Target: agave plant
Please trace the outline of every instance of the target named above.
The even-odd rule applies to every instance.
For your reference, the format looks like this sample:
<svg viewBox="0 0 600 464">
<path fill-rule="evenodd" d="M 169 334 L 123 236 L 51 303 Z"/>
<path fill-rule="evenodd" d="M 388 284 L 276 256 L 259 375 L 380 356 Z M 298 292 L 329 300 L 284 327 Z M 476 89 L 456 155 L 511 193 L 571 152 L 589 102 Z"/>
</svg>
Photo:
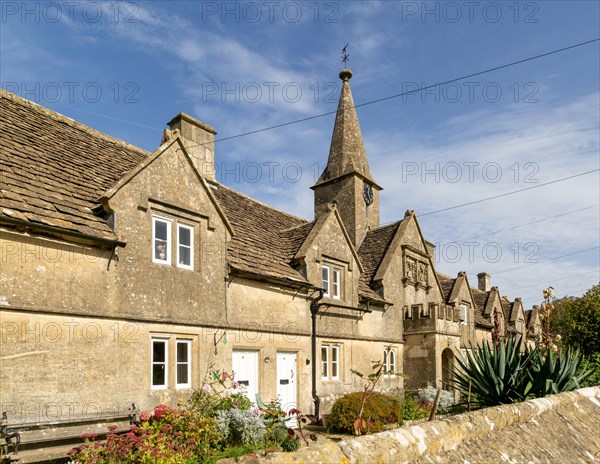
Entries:
<svg viewBox="0 0 600 464">
<path fill-rule="evenodd" d="M 565 350 L 560 350 L 557 355 L 551 350 L 547 350 L 545 356 L 542 356 L 540 349 L 534 350 L 535 355 L 533 364 L 532 383 L 530 396 L 537 397 L 542 397 L 551 394 L 574 390 L 581 387 L 584 382 L 593 374 L 592 370 L 583 371 L 578 373 L 579 368 L 582 361 L 582 355 L 579 349 L 574 350 L 570 346 Z"/>
<path fill-rule="evenodd" d="M 577 370 L 582 358 L 579 350 L 575 351 L 570 348 L 555 355 L 550 349 L 544 355 L 538 345 L 532 349 L 526 348 L 524 352 L 520 353 L 521 339 L 510 337 L 499 342 L 497 346 L 490 348 L 489 344 L 485 343 L 470 350 L 464 359 L 457 358 L 458 369 L 454 369 L 452 382 L 459 390 L 469 403 L 481 406 L 489 406 L 511 403 L 576 389 L 591 375 L 592 370 L 577 375 Z"/>
<path fill-rule="evenodd" d="M 521 340 L 512 338 L 500 341 L 497 346 L 490 348 L 489 344 L 485 343 L 470 350 L 464 359 L 457 358 L 459 369 L 454 370 L 452 382 L 470 402 L 482 406 L 490 406 L 500 404 L 507 404 L 524 400 L 531 387 L 529 374 L 534 358 L 533 352 L 520 353 Z"/>
</svg>

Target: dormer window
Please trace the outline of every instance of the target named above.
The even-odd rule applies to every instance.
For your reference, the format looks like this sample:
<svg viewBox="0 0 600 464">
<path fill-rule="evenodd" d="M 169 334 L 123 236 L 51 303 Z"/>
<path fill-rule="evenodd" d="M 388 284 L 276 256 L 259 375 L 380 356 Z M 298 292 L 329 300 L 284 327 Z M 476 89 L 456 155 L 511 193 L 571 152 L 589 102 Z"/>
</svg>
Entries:
<svg viewBox="0 0 600 464">
<path fill-rule="evenodd" d="M 335 267 L 328 265 L 322 265 L 322 287 L 324 290 L 323 296 L 326 297 L 336 299 L 341 299 L 341 277 L 342 273 L 341 268 Z"/>
</svg>

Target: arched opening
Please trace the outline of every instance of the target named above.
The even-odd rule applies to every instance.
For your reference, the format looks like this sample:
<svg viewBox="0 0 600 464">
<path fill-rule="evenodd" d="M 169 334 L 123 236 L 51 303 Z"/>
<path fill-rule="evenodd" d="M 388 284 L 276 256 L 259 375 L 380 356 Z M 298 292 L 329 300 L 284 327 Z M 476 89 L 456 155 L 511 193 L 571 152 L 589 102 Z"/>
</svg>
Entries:
<svg viewBox="0 0 600 464">
<path fill-rule="evenodd" d="M 450 382 L 452 375 L 452 371 L 454 364 L 454 354 L 450 348 L 446 348 L 442 353 L 441 362 L 442 360 L 442 388 L 445 390 L 452 390 L 453 388 Z"/>
</svg>

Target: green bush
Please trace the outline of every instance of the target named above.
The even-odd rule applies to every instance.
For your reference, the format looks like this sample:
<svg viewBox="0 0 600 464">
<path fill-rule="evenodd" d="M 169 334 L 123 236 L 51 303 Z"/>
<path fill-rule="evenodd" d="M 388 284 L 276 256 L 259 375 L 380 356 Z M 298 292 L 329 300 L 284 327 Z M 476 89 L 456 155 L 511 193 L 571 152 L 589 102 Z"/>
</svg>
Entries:
<svg viewBox="0 0 600 464">
<path fill-rule="evenodd" d="M 373 393 L 366 401 L 363 414 L 363 419 L 367 421 L 367 432 L 369 433 L 381 431 L 385 425 L 390 424 L 402 423 L 402 405 L 393 397 L 377 393 Z M 354 422 L 358 417 L 360 410 L 363 392 L 356 392 L 345 395 L 335 401 L 329 416 L 330 426 L 331 430 L 354 433 Z"/>
<path fill-rule="evenodd" d="M 424 419 L 429 417 L 431 410 L 417 401 L 410 395 L 406 395 L 404 400 L 403 407 L 403 420 L 408 421 L 412 421 Z"/>
<path fill-rule="evenodd" d="M 68 453 L 71 460 L 81 464 L 144 464 L 148 463 L 173 464 L 186 464 L 206 461 L 214 451 L 222 440 L 214 419 L 202 417 L 195 413 L 161 405 L 156 407 L 151 414 L 146 412 L 140 415 L 141 427 L 133 426 L 128 433 L 120 434 L 113 433 L 116 426 L 109 428 L 110 433 L 105 441 L 96 441 L 94 435 L 84 435 L 85 443 L 73 449 Z"/>
<path fill-rule="evenodd" d="M 578 376 L 585 372 L 591 371 L 592 373 L 589 378 L 583 381 L 581 387 L 587 387 L 596 386 L 600 385 L 600 352 L 597 352 L 583 358 L 581 363 L 578 369 Z"/>
</svg>

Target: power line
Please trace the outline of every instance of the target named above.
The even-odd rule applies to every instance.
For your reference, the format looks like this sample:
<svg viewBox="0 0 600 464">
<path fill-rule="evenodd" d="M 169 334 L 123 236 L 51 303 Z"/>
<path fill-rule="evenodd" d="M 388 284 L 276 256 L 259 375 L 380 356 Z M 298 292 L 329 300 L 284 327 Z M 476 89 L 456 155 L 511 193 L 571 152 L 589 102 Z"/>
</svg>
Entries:
<svg viewBox="0 0 600 464">
<path fill-rule="evenodd" d="M 588 210 L 600 206 L 600 204 L 596 204 L 588 207 L 576 210 L 563 213 L 538 220 L 532 222 L 521 224 L 507 228 L 502 229 L 495 231 L 466 238 L 454 240 L 445 244 L 442 244 L 442 246 L 447 244 L 466 240 L 470 240 L 511 230 L 547 221 L 548 220 L 580 212 Z"/>
<path fill-rule="evenodd" d="M 588 272 L 580 274 L 573 275 L 557 279 L 548 279 L 550 283 L 554 284 L 554 282 L 557 282 L 570 279 L 572 278 L 579 277 L 591 274 L 596 273 L 600 275 L 600 268 L 593 271 Z M 548 285 L 548 282 L 539 282 L 534 284 L 513 288 L 511 288 L 511 291 L 527 288 L 529 288 L 540 285 Z"/>
<path fill-rule="evenodd" d="M 533 56 L 494 67 L 434 84 L 422 87 L 409 91 L 396 94 L 355 105 L 354 108 L 357 108 L 409 95 L 429 89 L 439 87 L 447 84 L 482 75 L 506 68 L 552 55 L 600 41 L 600 37 L 594 39 L 578 43 Z M 330 115 L 337 114 L 336 110 L 278 124 L 271 126 L 213 140 L 215 143 L 255 134 L 296 124 L 309 121 Z M 186 147 L 188 148 L 205 145 L 207 144 L 197 144 Z"/>
<path fill-rule="evenodd" d="M 600 246 L 597 246 L 571 253 L 556 257 L 534 263 L 529 264 L 517 267 L 496 272 L 490 275 L 495 275 L 528 267 L 534 266 L 540 264 L 545 263 L 556 260 L 571 256 L 589 251 L 600 248 Z"/>
<path fill-rule="evenodd" d="M 453 206 L 430 212 L 416 215 L 420 217 L 436 214 L 442 212 L 476 204 L 507 196 L 526 191 L 538 188 L 560 182 L 578 177 L 592 173 L 600 171 L 599 169 L 592 170 L 570 176 L 529 187 L 528 187 L 505 193 L 496 195 L 482 199 Z"/>
</svg>

